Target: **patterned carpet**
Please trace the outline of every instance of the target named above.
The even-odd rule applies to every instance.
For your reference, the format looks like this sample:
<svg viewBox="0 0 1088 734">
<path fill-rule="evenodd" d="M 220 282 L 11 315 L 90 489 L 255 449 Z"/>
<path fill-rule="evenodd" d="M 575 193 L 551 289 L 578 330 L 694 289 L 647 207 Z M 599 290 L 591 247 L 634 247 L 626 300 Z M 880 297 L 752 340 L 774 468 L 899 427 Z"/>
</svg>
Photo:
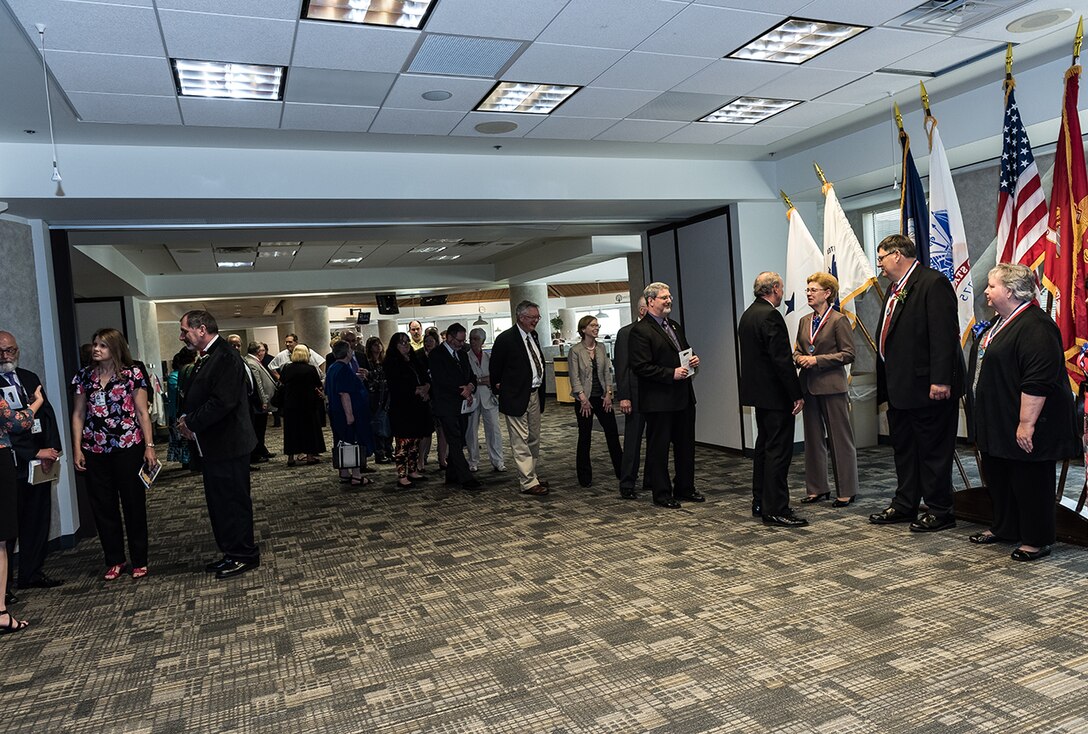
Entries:
<svg viewBox="0 0 1088 734">
<path fill-rule="evenodd" d="M 1013 563 L 1007 546 L 975 547 L 965 541 L 976 525 L 924 536 L 867 524 L 866 515 L 883 508 L 895 483 L 888 448 L 860 451 L 863 495 L 853 506 L 804 508 L 813 525 L 801 530 L 767 529 L 749 516 L 750 461 L 703 448 L 698 451 L 698 486 L 709 502 L 670 511 L 619 499 L 613 480 L 578 489 L 573 470 L 573 416 L 564 405 L 545 414 L 544 473 L 554 489 L 544 500 L 517 495 L 514 474 L 479 473 L 487 488 L 477 495 L 447 490 L 433 479 L 420 490 L 394 492 L 391 467 L 381 466 L 375 486 L 345 493 L 326 467 L 288 469 L 281 455 L 253 476 L 262 568 L 241 578 L 217 583 L 202 567 L 216 555 L 198 479 L 174 469 L 151 495 L 151 576 L 141 581 L 102 582 L 101 550 L 93 539 L 50 557 L 47 570 L 68 582 L 55 590 L 26 590 L 15 610 L 34 624 L 29 631 L 0 639 L 0 730 L 7 732 L 330 732 L 661 732 L 841 733 L 864 732 L 1086 732 L 1088 722 L 1088 550 L 1059 544 L 1051 558 L 1036 564 Z M 593 441 L 597 467 L 607 465 L 601 434 Z M 793 463 L 793 486 L 801 488 L 802 461 Z M 280 432 L 269 430 L 273 451 Z"/>
</svg>

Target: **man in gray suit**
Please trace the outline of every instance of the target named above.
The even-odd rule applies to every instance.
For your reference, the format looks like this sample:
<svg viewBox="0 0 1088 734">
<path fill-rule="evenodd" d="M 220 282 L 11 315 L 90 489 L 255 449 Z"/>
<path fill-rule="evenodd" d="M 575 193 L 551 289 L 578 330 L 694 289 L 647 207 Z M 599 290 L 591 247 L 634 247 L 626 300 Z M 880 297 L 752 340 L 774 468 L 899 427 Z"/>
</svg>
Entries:
<svg viewBox="0 0 1088 734">
<path fill-rule="evenodd" d="M 638 320 L 621 328 L 616 335 L 614 365 L 616 380 L 615 395 L 619 403 L 620 410 L 625 417 L 623 455 L 619 482 L 620 496 L 625 499 L 637 499 L 636 485 L 641 457 L 641 445 L 645 428 L 645 421 L 638 409 L 638 377 L 630 370 L 628 355 L 630 333 L 635 324 L 645 316 L 647 309 L 645 296 L 640 296 L 638 303 Z"/>
</svg>

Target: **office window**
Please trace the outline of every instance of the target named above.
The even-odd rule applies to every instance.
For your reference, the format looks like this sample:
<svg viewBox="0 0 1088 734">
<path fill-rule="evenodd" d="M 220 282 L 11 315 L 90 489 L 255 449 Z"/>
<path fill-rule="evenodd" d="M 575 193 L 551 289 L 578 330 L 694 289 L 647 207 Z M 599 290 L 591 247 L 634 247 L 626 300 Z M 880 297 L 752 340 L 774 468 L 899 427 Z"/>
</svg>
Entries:
<svg viewBox="0 0 1088 734">
<path fill-rule="evenodd" d="M 598 339 L 609 339 L 613 338 L 621 327 L 620 312 L 620 308 L 589 308 L 591 309 L 578 310 L 575 312 L 576 316 L 575 327 L 584 315 L 592 315 L 596 317 L 600 325 L 599 335 Z"/>
<path fill-rule="evenodd" d="M 892 208 L 867 213 L 863 216 L 864 228 L 864 244 L 866 252 L 876 268 L 876 249 L 879 242 L 889 235 L 900 233 L 900 213 L 899 206 Z"/>
<path fill-rule="evenodd" d="M 511 317 L 496 317 L 491 319 L 492 335 L 492 342 L 502 332 L 512 327 L 513 321 Z"/>
</svg>

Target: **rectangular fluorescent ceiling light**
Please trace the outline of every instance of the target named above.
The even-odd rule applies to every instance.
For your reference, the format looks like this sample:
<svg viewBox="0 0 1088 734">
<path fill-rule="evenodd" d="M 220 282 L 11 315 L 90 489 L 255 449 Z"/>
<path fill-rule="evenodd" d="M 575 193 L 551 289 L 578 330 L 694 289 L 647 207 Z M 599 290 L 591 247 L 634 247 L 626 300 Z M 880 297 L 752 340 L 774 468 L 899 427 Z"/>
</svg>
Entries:
<svg viewBox="0 0 1088 734">
<path fill-rule="evenodd" d="M 235 269 L 238 268 L 251 267 L 254 265 L 253 261 L 224 261 L 216 263 L 219 268 Z"/>
<path fill-rule="evenodd" d="M 434 4 L 434 0 L 309 0 L 303 4 L 302 19 L 342 22 L 372 25 L 391 26 L 416 29 L 421 27 Z"/>
<path fill-rule="evenodd" d="M 456 260 L 461 256 L 458 254 L 456 255 L 435 255 L 427 259 L 433 261 L 443 261 Z"/>
<path fill-rule="evenodd" d="M 341 258 L 334 258 L 329 260 L 328 263 L 330 265 L 339 265 L 359 263 L 364 259 L 360 255 L 359 257 Z"/>
<path fill-rule="evenodd" d="M 777 26 L 730 54 L 726 58 L 794 64 L 801 64 L 866 30 L 867 27 L 793 18 L 789 18 Z"/>
<path fill-rule="evenodd" d="M 171 59 L 175 82 L 178 94 L 184 96 L 212 98 L 263 100 L 282 100 L 285 80 L 285 67 L 178 59 Z"/>
<path fill-rule="evenodd" d="M 443 246 L 418 246 L 411 249 L 410 252 L 425 253 L 435 253 L 440 252 L 446 249 L 446 246 L 442 245 Z"/>
<path fill-rule="evenodd" d="M 801 103 L 801 101 L 772 99 L 749 97 L 739 97 L 698 121 L 703 122 L 743 124 L 756 124 Z"/>
<path fill-rule="evenodd" d="M 502 81 L 498 83 L 484 100 L 477 105 L 475 111 L 537 114 L 549 114 L 582 87 L 578 86 L 538 84 Z"/>
<path fill-rule="evenodd" d="M 293 256 L 297 253 L 296 249 L 284 248 L 286 249 L 262 249 L 258 251 L 257 255 L 259 258 L 264 257 L 284 257 Z"/>
</svg>

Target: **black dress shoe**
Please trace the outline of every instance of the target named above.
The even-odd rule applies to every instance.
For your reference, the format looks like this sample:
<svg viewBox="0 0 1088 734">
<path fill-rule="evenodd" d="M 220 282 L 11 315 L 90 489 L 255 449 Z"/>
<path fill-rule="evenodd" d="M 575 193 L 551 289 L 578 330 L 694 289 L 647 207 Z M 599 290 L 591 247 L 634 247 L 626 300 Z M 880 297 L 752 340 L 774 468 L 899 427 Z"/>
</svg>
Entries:
<svg viewBox="0 0 1088 734">
<path fill-rule="evenodd" d="M 970 543 L 983 545 L 988 544 L 998 543 L 1001 539 L 989 532 L 981 532 L 970 535 L 968 539 Z"/>
<path fill-rule="evenodd" d="M 837 508 L 845 507 L 850 505 L 854 503 L 856 496 L 852 496 L 845 500 L 837 498 L 833 501 L 831 506 Z"/>
<path fill-rule="evenodd" d="M 830 499 L 830 492 L 825 492 L 825 493 L 813 495 L 808 495 L 800 499 L 801 504 L 808 504 L 818 502 L 823 500 Z"/>
<path fill-rule="evenodd" d="M 12 591 L 8 590 L 5 595 L 5 606 L 14 604 L 18 603 L 18 598 Z"/>
<path fill-rule="evenodd" d="M 1010 557 L 1014 560 L 1027 562 L 1034 561 L 1052 554 L 1050 545 L 1041 547 L 1038 551 L 1027 551 L 1021 548 L 1017 548 L 1012 552 Z"/>
<path fill-rule="evenodd" d="M 691 494 L 687 495 L 680 496 L 678 499 L 682 501 L 689 502 L 695 502 L 700 503 L 705 502 L 706 498 L 702 494 L 697 491 L 693 491 Z"/>
<path fill-rule="evenodd" d="M 680 503 L 674 499 L 667 497 L 658 499 L 654 498 L 653 503 L 658 506 L 670 509 L 677 509 L 681 507 Z"/>
<path fill-rule="evenodd" d="M 231 560 L 225 557 L 222 558 L 222 559 L 208 563 L 205 568 L 206 572 L 211 573 L 216 573 L 232 564 Z"/>
<path fill-rule="evenodd" d="M 803 527 L 809 524 L 807 520 L 792 514 L 792 512 L 788 512 L 788 514 L 763 516 L 762 521 L 764 525 L 786 527 Z"/>
<path fill-rule="evenodd" d="M 216 572 L 216 578 L 221 580 L 241 575 L 260 566 L 259 561 L 240 561 L 230 560 L 228 564 Z"/>
<path fill-rule="evenodd" d="M 620 492 L 620 497 L 623 499 L 638 499 L 637 493 L 635 489 L 622 489 Z"/>
<path fill-rule="evenodd" d="M 269 452 L 271 453 L 266 453 L 264 456 L 265 459 L 270 460 L 276 456 L 277 456 L 277 454 L 273 452 Z"/>
<path fill-rule="evenodd" d="M 751 510 L 752 508 L 752 517 L 762 517 L 762 512 L 760 504 L 753 504 Z"/>
<path fill-rule="evenodd" d="M 28 581 L 24 583 L 20 583 L 20 588 L 54 588 L 63 584 L 63 580 L 54 579 L 43 573 L 39 573 Z"/>
<path fill-rule="evenodd" d="M 471 479 L 461 484 L 462 489 L 472 491 L 480 490 L 482 487 L 482 483 L 475 479 Z"/>
<path fill-rule="evenodd" d="M 910 524 L 909 529 L 914 532 L 935 532 L 956 527 L 956 521 L 954 516 L 950 514 L 943 517 L 939 517 L 930 513 L 926 513 Z"/>
<path fill-rule="evenodd" d="M 869 515 L 869 522 L 873 524 L 883 525 L 910 522 L 914 522 L 916 518 L 914 514 L 908 514 L 898 510 L 893 507 L 888 507 L 883 512 Z"/>
</svg>

